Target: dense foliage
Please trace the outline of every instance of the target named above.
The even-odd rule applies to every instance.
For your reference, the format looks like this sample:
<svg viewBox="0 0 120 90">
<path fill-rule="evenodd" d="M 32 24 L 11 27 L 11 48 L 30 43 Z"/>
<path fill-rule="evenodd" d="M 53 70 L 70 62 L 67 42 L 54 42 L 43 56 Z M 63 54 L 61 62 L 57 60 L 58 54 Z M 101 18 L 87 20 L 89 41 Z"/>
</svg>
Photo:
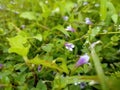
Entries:
<svg viewBox="0 0 120 90">
<path fill-rule="evenodd" d="M 0 90 L 94 90 L 120 90 L 120 85 L 119 87 L 120 79 L 120 24 L 120 11 L 119 0 L 0 0 Z"/>
</svg>

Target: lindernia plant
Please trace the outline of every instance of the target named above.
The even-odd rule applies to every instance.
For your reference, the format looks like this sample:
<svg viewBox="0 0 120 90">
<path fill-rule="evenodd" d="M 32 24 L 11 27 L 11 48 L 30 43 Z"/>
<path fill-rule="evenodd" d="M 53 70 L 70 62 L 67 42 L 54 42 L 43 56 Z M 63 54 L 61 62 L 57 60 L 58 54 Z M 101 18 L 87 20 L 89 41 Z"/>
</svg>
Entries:
<svg viewBox="0 0 120 90">
<path fill-rule="evenodd" d="M 95 90 L 120 90 L 120 29 L 120 9 L 119 0 L 72 0 L 4 0 L 2 3 L 2 0 L 0 2 L 0 90 Z"/>
<path fill-rule="evenodd" d="M 88 54 L 83 54 L 85 55 L 80 56 L 79 60 L 76 62 L 75 67 L 78 67 L 84 64 L 87 64 L 89 62 L 90 56 L 89 58 Z"/>
<path fill-rule="evenodd" d="M 66 42 L 65 44 L 65 48 L 69 50 L 69 51 L 73 51 L 73 50 L 75 46 L 74 44 Z"/>
<path fill-rule="evenodd" d="M 91 18 L 86 17 L 85 19 L 85 23 L 89 25 L 93 24 L 92 23 L 90 19 Z"/>
<path fill-rule="evenodd" d="M 0 64 L 0 69 L 4 68 L 3 67 L 3 64 Z"/>
<path fill-rule="evenodd" d="M 70 25 L 68 26 L 67 26 L 65 30 L 72 32 L 75 32 L 75 29 Z"/>
<path fill-rule="evenodd" d="M 68 21 L 69 17 L 68 16 L 64 16 L 63 19 L 64 21 Z"/>
</svg>

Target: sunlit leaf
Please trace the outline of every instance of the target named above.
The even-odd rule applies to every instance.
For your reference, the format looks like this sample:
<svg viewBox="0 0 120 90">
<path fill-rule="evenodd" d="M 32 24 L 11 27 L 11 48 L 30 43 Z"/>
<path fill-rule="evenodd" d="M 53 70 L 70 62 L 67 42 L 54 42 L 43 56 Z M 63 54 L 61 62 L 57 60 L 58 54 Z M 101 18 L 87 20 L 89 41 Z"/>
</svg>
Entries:
<svg viewBox="0 0 120 90">
<path fill-rule="evenodd" d="M 29 90 L 39 90 L 39 88 L 36 88 L 34 87 Z"/>
<path fill-rule="evenodd" d="M 73 2 L 69 0 L 69 2 L 68 0 L 66 4 L 66 1 L 59 2 L 59 3 L 61 14 L 70 13 L 70 12 L 74 6 L 74 3 Z M 64 5 L 64 6 L 63 7 L 63 5 Z"/>
<path fill-rule="evenodd" d="M 57 58 L 57 60 L 62 62 L 63 63 L 59 66 L 68 74 L 69 73 L 67 65 L 66 60 L 62 58 Z"/>
<path fill-rule="evenodd" d="M 106 18 L 107 12 L 107 0 L 101 0 L 100 3 L 100 17 L 102 21 L 103 19 L 103 22 Z"/>
<path fill-rule="evenodd" d="M 72 84 L 74 85 L 70 85 L 69 90 L 81 90 L 80 87 L 80 85 L 76 85 Z"/>
<path fill-rule="evenodd" d="M 64 77 L 59 74 L 56 74 L 54 81 L 53 87 L 54 89 L 65 88 L 66 86 L 67 85 L 76 83 L 81 82 L 89 82 L 93 80 L 97 81 L 98 83 L 99 81 L 99 80 L 97 76 L 74 76 L 68 77 Z"/>
<path fill-rule="evenodd" d="M 46 44 L 46 45 L 41 47 L 44 51 L 49 52 L 52 50 L 53 46 L 53 44 Z"/>
<path fill-rule="evenodd" d="M 96 27 L 92 29 L 90 35 L 90 40 L 94 39 L 96 35 L 100 32 L 101 28 L 100 27 Z"/>
<path fill-rule="evenodd" d="M 30 20 L 36 20 L 36 17 L 34 13 L 32 12 L 24 12 L 20 14 L 20 17 L 23 18 Z"/>
<path fill-rule="evenodd" d="M 15 53 L 22 56 L 27 56 L 27 55 L 29 51 L 30 46 L 28 42 L 27 44 L 27 38 L 28 37 L 24 36 L 18 34 L 17 36 L 10 38 L 8 38 L 9 43 L 10 45 L 9 52 L 11 53 Z"/>
<path fill-rule="evenodd" d="M 62 25 L 57 25 L 59 26 L 55 26 L 52 30 L 58 30 L 67 36 L 69 36 L 68 32 L 66 31 Z"/>
<path fill-rule="evenodd" d="M 37 34 L 37 35 L 32 38 L 34 38 L 40 41 L 42 41 L 42 35 L 41 34 Z"/>
<path fill-rule="evenodd" d="M 107 2 L 107 6 L 109 11 L 108 11 L 111 17 L 111 18 L 115 24 L 117 23 L 118 19 L 118 13 L 117 15 L 115 7 L 112 2 L 108 1 L 110 2 Z"/>
<path fill-rule="evenodd" d="M 42 65 L 46 67 L 47 67 L 58 70 L 60 72 L 66 72 L 62 70 L 64 69 L 61 68 L 55 63 L 48 60 L 41 60 L 37 55 L 36 57 L 30 60 L 30 63 L 38 65 Z"/>
<path fill-rule="evenodd" d="M 111 17 L 115 24 L 117 23 L 118 19 L 118 15 L 117 14 L 113 14 Z"/>
<path fill-rule="evenodd" d="M 47 90 L 47 88 L 45 84 L 45 83 L 42 82 L 42 80 L 39 80 L 36 87 L 37 88 L 40 90 Z"/>
</svg>

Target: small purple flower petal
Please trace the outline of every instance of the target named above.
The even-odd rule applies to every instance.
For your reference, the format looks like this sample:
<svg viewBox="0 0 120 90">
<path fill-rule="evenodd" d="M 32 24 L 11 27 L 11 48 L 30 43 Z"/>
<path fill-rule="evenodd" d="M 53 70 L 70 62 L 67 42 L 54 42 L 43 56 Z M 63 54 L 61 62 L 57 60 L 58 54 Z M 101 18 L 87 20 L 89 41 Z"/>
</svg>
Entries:
<svg viewBox="0 0 120 90">
<path fill-rule="evenodd" d="M 0 64 L 0 69 L 4 68 L 3 67 L 3 64 Z"/>
<path fill-rule="evenodd" d="M 91 20 L 89 18 L 85 18 L 85 23 L 89 25 L 92 24 Z"/>
<path fill-rule="evenodd" d="M 68 21 L 69 17 L 68 16 L 64 16 L 63 19 L 64 21 Z"/>
<path fill-rule="evenodd" d="M 85 82 L 81 82 L 80 84 L 80 88 L 83 89 L 85 88 L 86 84 Z"/>
<path fill-rule="evenodd" d="M 68 26 L 67 26 L 65 30 L 73 32 L 75 32 L 74 27 L 73 29 L 71 25 L 70 25 Z"/>
<path fill-rule="evenodd" d="M 25 25 L 21 25 L 21 29 L 24 29 L 26 26 Z"/>
<path fill-rule="evenodd" d="M 82 55 L 77 62 L 75 66 L 78 67 L 84 64 L 87 64 L 89 60 L 90 57 L 86 54 L 84 55 Z"/>
<path fill-rule="evenodd" d="M 74 44 L 70 43 L 65 43 L 66 50 L 67 48 L 69 51 L 73 51 L 73 48 L 76 46 Z"/>
<path fill-rule="evenodd" d="M 40 72 L 42 67 L 40 64 L 38 67 L 38 72 Z"/>
</svg>

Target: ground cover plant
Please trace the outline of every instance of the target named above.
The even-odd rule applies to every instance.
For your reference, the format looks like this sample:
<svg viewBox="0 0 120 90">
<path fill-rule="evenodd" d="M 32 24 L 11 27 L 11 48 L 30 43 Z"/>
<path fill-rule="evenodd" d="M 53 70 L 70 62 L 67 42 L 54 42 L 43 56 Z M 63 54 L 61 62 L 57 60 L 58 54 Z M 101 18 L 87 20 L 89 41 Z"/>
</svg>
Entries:
<svg viewBox="0 0 120 90">
<path fill-rule="evenodd" d="M 120 18 L 120 9 L 119 0 L 0 0 L 0 90 L 120 90 L 120 85 L 119 87 L 120 79 Z"/>
</svg>

